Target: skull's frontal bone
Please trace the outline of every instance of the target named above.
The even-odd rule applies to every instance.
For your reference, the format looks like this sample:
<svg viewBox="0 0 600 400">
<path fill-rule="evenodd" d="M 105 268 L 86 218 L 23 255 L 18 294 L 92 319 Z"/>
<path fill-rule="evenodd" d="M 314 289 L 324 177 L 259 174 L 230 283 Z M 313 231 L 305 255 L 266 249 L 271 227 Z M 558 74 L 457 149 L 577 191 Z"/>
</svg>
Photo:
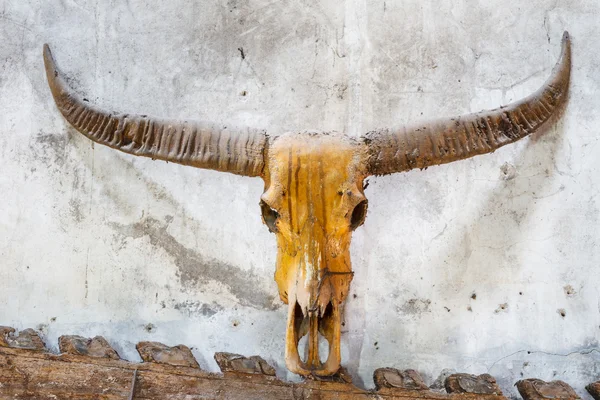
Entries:
<svg viewBox="0 0 600 400">
<path fill-rule="evenodd" d="M 366 199 L 363 192 L 364 169 L 366 153 L 363 146 L 345 136 L 336 134 L 316 135 L 307 134 L 280 135 L 269 149 L 266 166 L 265 191 L 261 199 L 261 207 L 264 221 L 277 236 L 278 247 L 277 266 L 275 277 L 281 298 L 289 307 L 286 337 L 286 364 L 291 371 L 301 374 L 331 375 L 339 369 L 340 355 L 341 306 L 347 296 L 352 276 L 349 249 L 352 231 L 363 222 L 366 211 Z M 322 361 L 318 349 L 320 336 L 329 342 L 329 354 Z M 308 334 L 305 361 L 299 356 L 298 345 L 301 338 Z"/>
</svg>

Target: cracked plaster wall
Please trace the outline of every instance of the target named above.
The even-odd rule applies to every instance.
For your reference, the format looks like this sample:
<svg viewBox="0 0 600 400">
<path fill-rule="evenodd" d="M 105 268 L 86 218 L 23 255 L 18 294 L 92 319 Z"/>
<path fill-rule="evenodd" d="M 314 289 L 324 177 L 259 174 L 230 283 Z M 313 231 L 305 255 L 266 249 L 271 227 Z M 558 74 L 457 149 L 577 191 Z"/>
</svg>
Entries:
<svg viewBox="0 0 600 400">
<path fill-rule="evenodd" d="M 104 335 L 126 359 L 139 360 L 133 344 L 144 339 L 191 346 L 203 369 L 216 370 L 212 355 L 216 350 L 263 355 L 285 377 L 283 353 L 286 308 L 280 305 L 274 280 L 275 239 L 261 223 L 258 202 L 262 187 L 260 179 L 251 179 L 132 157 L 92 143 L 68 127 L 55 108 L 43 74 L 41 48 L 47 41 L 74 88 L 93 102 L 110 109 L 177 118 L 199 118 L 267 129 L 274 134 L 287 130 L 334 129 L 356 135 L 378 127 L 496 107 L 529 94 L 542 84 L 557 59 L 562 31 L 568 29 L 573 37 L 574 63 L 570 100 L 562 121 L 542 134 L 489 155 L 426 170 L 372 179 L 366 193 L 371 203 L 366 224 L 355 233 L 352 248 L 355 276 L 346 309 L 342 359 L 357 383 L 369 385 L 375 367 L 417 368 L 431 384 L 444 369 L 495 375 L 506 394 L 515 395 L 514 382 L 522 377 L 566 380 L 584 396 L 583 385 L 600 378 L 599 217 L 598 127 L 600 123 L 599 2 L 590 0 L 474 1 L 391 0 L 305 1 L 239 0 L 201 2 L 176 0 L 149 5 L 141 1 L 27 1 L 0 0 L 0 324 L 39 329 L 53 347 L 61 334 Z"/>
</svg>

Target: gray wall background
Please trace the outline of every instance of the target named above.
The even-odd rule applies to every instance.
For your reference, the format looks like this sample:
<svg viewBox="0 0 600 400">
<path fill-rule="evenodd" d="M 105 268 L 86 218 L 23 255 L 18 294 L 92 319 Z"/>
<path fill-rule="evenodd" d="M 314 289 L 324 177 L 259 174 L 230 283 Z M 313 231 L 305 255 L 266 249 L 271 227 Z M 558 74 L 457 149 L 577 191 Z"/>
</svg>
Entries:
<svg viewBox="0 0 600 400">
<path fill-rule="evenodd" d="M 175 118 L 195 118 L 267 129 L 274 135 L 288 130 L 333 129 L 355 135 L 380 127 L 492 108 L 524 97 L 543 84 L 558 56 L 562 31 L 568 29 L 573 37 L 573 70 L 570 101 L 562 120 L 542 134 L 488 155 L 430 169 L 370 179 L 368 220 L 354 235 L 352 253 L 355 276 L 345 313 L 343 360 L 358 385 L 370 386 L 373 369 L 386 366 L 418 369 L 430 384 L 445 369 L 495 375 L 506 394 L 515 395 L 514 382 L 523 377 L 566 380 L 585 396 L 583 385 L 600 378 L 599 214 L 600 36 L 600 3 L 594 0 L 462 1 L 405 0 L 289 1 L 255 0 L 201 1 L 0 0 L 0 324 L 39 329 L 54 351 L 60 334 L 104 335 L 126 360 L 140 360 L 133 345 L 142 339 L 189 345 L 204 369 L 215 370 L 214 351 L 260 354 L 277 367 L 279 377 L 287 377 L 283 359 L 286 310 L 280 303 L 274 281 L 275 239 L 261 223 L 258 203 L 263 181 L 137 158 L 92 143 L 69 127 L 57 112 L 43 75 L 42 44 L 48 42 L 75 90 L 103 108 Z"/>
</svg>

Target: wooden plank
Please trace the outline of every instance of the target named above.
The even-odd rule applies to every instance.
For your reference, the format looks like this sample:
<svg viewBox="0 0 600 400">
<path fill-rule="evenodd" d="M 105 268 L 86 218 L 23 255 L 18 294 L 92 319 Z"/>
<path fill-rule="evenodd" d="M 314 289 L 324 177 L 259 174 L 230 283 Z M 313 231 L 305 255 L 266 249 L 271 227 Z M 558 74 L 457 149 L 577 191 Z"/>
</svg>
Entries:
<svg viewBox="0 0 600 400">
<path fill-rule="evenodd" d="M 137 400 L 148 399 L 188 400 L 199 399 L 230 399 L 234 400 L 261 399 L 293 399 L 348 400 L 352 399 L 445 400 L 506 400 L 503 396 L 464 394 L 440 394 L 425 390 L 408 390 L 393 388 L 383 388 L 376 392 L 363 390 L 346 383 L 307 381 L 299 384 L 284 382 L 273 376 L 232 372 L 224 374 L 209 373 L 196 368 L 153 363 L 132 363 L 127 361 L 68 354 L 58 355 L 31 350 L 0 347 L 0 399 L 89 399 L 112 400 L 130 398 L 133 374 L 137 372 L 132 398 Z"/>
</svg>

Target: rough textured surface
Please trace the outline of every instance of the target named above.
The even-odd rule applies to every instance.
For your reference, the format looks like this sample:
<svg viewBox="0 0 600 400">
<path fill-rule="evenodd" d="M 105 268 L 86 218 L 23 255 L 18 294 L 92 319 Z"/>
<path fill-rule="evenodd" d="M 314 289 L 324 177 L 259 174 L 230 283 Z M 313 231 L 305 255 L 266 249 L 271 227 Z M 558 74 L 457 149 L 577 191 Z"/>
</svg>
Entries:
<svg viewBox="0 0 600 400">
<path fill-rule="evenodd" d="M 321 382 L 325 382 L 347 384 L 353 384 L 352 376 L 348 372 L 346 368 L 342 367 L 334 374 L 328 376 L 310 375 L 305 377 L 305 379 L 310 380 Z"/>
<path fill-rule="evenodd" d="M 179 345 L 171 347 L 165 345 L 161 343 L 153 342 L 140 342 L 135 346 L 144 362 L 149 362 L 173 365 L 200 368 L 190 349 L 184 345 Z"/>
<path fill-rule="evenodd" d="M 431 166 L 452 162 L 495 151 L 499 148 L 536 132 L 547 121 L 554 119 L 559 110 L 563 110 L 568 94 L 571 66 L 571 48 L 569 35 L 566 31 L 563 35 L 561 55 L 552 73 L 543 86 L 536 92 L 519 101 L 487 111 L 461 116 L 418 123 L 414 123 L 413 127 L 406 127 L 371 131 L 367 136 L 370 152 L 370 172 L 375 175 L 383 175 L 406 171 L 416 168 L 425 169 Z"/>
<path fill-rule="evenodd" d="M 0 326 L 0 347 L 6 347 L 35 350 L 41 351 L 46 349 L 44 343 L 36 331 L 30 328 L 22 330 L 16 334 L 14 328 L 10 327 Z"/>
<path fill-rule="evenodd" d="M 64 335 L 59 338 L 59 349 L 61 353 L 66 353 L 70 354 L 83 355 L 92 357 L 107 358 L 118 360 L 120 358 L 117 353 L 103 337 L 99 336 L 92 338 L 86 338 L 76 335 Z"/>
<path fill-rule="evenodd" d="M 559 380 L 548 382 L 538 379 L 525 379 L 517 382 L 516 386 L 524 400 L 541 400 L 546 399 L 571 400 L 580 399 L 576 392 L 569 385 L 563 381 Z"/>
<path fill-rule="evenodd" d="M 9 336 L 14 336 L 15 329 L 11 327 L 4 326 L 0 326 L 0 346 L 5 347 L 10 347 Z"/>
<path fill-rule="evenodd" d="M 373 379 L 376 389 L 389 388 L 400 388 L 408 390 L 427 390 L 429 389 L 417 371 L 413 370 L 406 370 L 402 371 L 392 368 L 380 368 L 374 371 Z"/>
<path fill-rule="evenodd" d="M 0 1 L 0 204 L 4 205 L 0 219 L 0 324 L 36 328 L 55 352 L 59 335 L 104 336 L 125 360 L 140 360 L 133 344 L 143 340 L 189 345 L 204 370 L 219 371 L 212 355 L 217 351 L 261 355 L 283 376 L 285 317 L 273 279 L 276 249 L 275 239 L 262 224 L 257 200 L 264 188 L 259 178 L 244 178 L 133 157 L 91 143 L 66 125 L 50 97 L 40 59 L 43 42 L 59 51 L 74 90 L 105 109 L 179 119 L 192 118 L 274 130 L 333 129 L 351 134 L 505 105 L 536 90 L 548 75 L 558 55 L 562 31 L 569 30 L 573 41 L 573 72 L 569 103 L 559 126 L 485 157 L 368 180 L 369 209 L 365 224 L 354 232 L 351 251 L 355 275 L 344 313 L 341 356 L 356 385 L 372 385 L 373 370 L 382 366 L 417 369 L 429 386 L 445 368 L 472 374 L 491 373 L 507 396 L 518 397 L 514 382 L 525 377 L 564 380 L 589 399 L 584 387 L 600 377 L 598 291 L 600 287 L 598 260 L 600 171 L 598 142 L 600 75 L 598 5 L 596 0 L 471 1 L 443 2 L 433 0 L 314 2 L 239 0 L 205 3 L 178 0 L 156 3 L 151 11 L 141 0 L 123 1 Z"/>
<path fill-rule="evenodd" d="M 263 155 L 267 140 L 265 132 L 253 132 L 247 129 L 231 129 L 224 125 L 204 123 L 191 123 L 187 121 L 169 121 L 152 118 L 145 115 L 118 114 L 100 109 L 79 97 L 66 82 L 65 77 L 57 66 L 47 43 L 44 47 L 44 60 L 47 79 L 58 109 L 74 128 L 96 142 L 134 155 L 148 157 L 205 169 L 210 169 L 247 176 L 259 176 L 263 171 Z"/>
<path fill-rule="evenodd" d="M 589 384 L 589 385 L 586 386 L 586 389 L 595 400 L 600 400 L 600 381 Z"/>
<path fill-rule="evenodd" d="M 241 355 L 223 352 L 216 352 L 214 358 L 222 372 L 237 372 L 251 374 L 260 374 L 272 376 L 275 376 L 275 371 L 262 357 L 258 356 L 245 357 Z"/>
<path fill-rule="evenodd" d="M 478 376 L 469 374 L 453 374 L 445 379 L 445 388 L 448 393 L 462 393 L 485 394 L 502 394 L 502 392 L 498 386 L 496 381 L 490 374 L 483 374 Z"/>
<path fill-rule="evenodd" d="M 408 390 L 400 388 L 384 388 L 376 394 L 359 389 L 351 384 L 313 380 L 297 383 L 284 382 L 273 377 L 260 374 L 231 374 L 220 375 L 207 373 L 194 368 L 151 363 L 140 364 L 74 355 L 56 355 L 20 350 L 0 348 L 0 394 L 1 398 L 22 399 L 58 398 L 63 399 L 98 399 L 107 400 L 127 398 L 141 400 L 186 399 L 197 398 L 208 399 L 241 400 L 254 399 L 259 400 L 292 399 L 315 400 L 393 399 L 402 400 L 507 400 L 501 396 L 462 394 L 445 395 L 432 392 Z"/>
</svg>

